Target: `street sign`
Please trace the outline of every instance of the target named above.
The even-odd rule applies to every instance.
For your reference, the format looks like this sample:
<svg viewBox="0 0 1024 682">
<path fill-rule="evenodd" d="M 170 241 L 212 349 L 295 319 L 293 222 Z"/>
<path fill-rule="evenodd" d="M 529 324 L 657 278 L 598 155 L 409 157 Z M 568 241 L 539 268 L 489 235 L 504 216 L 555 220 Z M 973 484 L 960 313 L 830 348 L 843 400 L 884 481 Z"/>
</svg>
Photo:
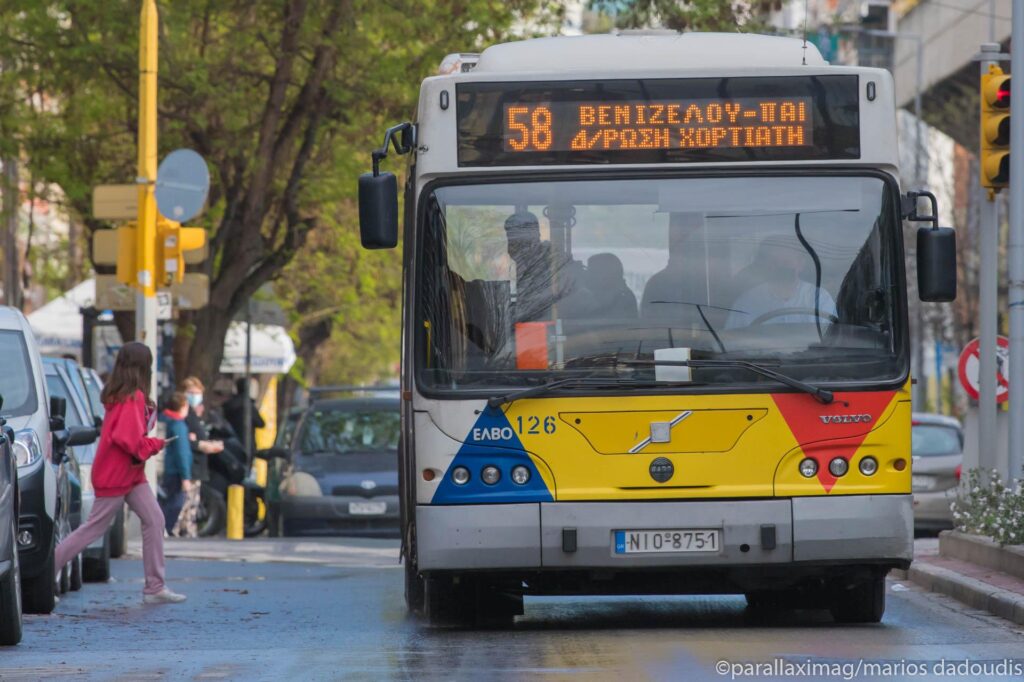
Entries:
<svg viewBox="0 0 1024 682">
<path fill-rule="evenodd" d="M 975 338 L 966 345 L 960 355 L 958 370 L 960 381 L 967 394 L 976 401 L 979 397 L 979 381 L 980 359 L 979 339 Z M 997 336 L 997 388 L 996 399 L 998 403 L 1006 402 L 1009 397 L 1009 342 L 1006 336 Z"/>
<path fill-rule="evenodd" d="M 119 250 L 118 243 L 118 231 L 115 229 L 101 229 L 93 233 L 93 263 L 96 265 L 117 265 Z"/>
<path fill-rule="evenodd" d="M 132 286 L 119 282 L 116 275 L 110 275 L 96 274 L 95 279 L 96 294 L 95 299 L 95 307 L 100 310 L 126 311 L 135 309 L 136 301 L 136 291 Z"/>
<path fill-rule="evenodd" d="M 138 186 L 133 184 L 123 185 L 103 185 L 93 188 L 93 218 L 105 220 L 125 220 L 138 218 Z"/>
<path fill-rule="evenodd" d="M 159 290 L 156 292 L 157 312 L 157 321 L 166 321 L 173 319 L 173 297 L 171 292 L 166 290 Z"/>
<path fill-rule="evenodd" d="M 159 212 L 167 219 L 179 222 L 187 221 L 200 213 L 207 199 L 210 178 L 207 164 L 200 154 L 188 149 L 179 149 L 170 153 L 159 166 L 155 187 L 155 195 Z"/>
<path fill-rule="evenodd" d="M 170 290 L 174 298 L 174 305 L 181 310 L 197 309 L 206 306 L 209 300 L 209 277 L 202 273 L 185 273 L 183 282 L 172 284 Z"/>
</svg>

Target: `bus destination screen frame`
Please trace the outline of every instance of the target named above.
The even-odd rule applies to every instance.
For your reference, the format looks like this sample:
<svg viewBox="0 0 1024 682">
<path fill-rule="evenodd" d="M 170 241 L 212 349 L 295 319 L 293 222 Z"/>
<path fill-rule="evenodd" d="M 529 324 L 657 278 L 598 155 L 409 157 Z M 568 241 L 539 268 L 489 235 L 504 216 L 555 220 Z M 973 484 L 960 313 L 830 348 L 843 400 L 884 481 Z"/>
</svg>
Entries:
<svg viewBox="0 0 1024 682">
<path fill-rule="evenodd" d="M 860 158 L 859 79 L 855 74 L 835 75 L 695 78 L 525 82 L 469 82 L 456 85 L 458 166 L 504 166 L 849 160 Z"/>
</svg>

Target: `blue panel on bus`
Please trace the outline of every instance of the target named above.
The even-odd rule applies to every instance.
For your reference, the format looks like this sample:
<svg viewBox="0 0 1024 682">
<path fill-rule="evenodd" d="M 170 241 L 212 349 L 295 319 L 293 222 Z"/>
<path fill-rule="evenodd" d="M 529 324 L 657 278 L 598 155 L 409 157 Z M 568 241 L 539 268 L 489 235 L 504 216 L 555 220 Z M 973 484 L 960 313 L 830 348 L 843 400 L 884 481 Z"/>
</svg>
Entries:
<svg viewBox="0 0 1024 682">
<path fill-rule="evenodd" d="M 484 408 L 442 479 L 432 499 L 433 504 L 461 504 L 551 502 L 553 498 L 531 457 L 527 453 L 503 411 L 498 409 Z M 498 467 L 501 473 L 500 480 L 492 486 L 481 481 L 481 469 L 490 465 Z M 511 476 L 512 468 L 522 465 L 530 471 L 530 479 L 524 484 L 520 485 L 513 482 Z M 463 485 L 456 485 L 452 479 L 451 472 L 461 466 L 470 470 L 470 480 Z"/>
</svg>

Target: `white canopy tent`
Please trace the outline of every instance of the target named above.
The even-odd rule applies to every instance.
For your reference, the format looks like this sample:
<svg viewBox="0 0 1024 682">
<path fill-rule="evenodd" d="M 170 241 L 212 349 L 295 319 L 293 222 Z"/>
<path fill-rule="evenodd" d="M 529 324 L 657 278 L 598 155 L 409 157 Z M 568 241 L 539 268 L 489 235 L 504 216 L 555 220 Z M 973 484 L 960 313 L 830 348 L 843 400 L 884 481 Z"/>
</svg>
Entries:
<svg viewBox="0 0 1024 682">
<path fill-rule="evenodd" d="M 89 278 L 27 316 L 44 355 L 72 355 L 81 361 L 83 324 L 80 308 L 92 306 L 95 301 L 95 280 Z M 296 360 L 294 345 L 284 328 L 279 326 L 252 324 L 251 368 L 252 374 L 279 374 L 287 372 Z M 220 369 L 223 374 L 240 374 L 245 372 L 246 326 L 244 322 L 231 322 L 225 342 L 224 356 Z M 96 350 L 98 369 L 104 371 L 109 369 L 108 364 L 122 343 L 118 330 L 111 325 L 99 325 L 96 330 Z"/>
</svg>

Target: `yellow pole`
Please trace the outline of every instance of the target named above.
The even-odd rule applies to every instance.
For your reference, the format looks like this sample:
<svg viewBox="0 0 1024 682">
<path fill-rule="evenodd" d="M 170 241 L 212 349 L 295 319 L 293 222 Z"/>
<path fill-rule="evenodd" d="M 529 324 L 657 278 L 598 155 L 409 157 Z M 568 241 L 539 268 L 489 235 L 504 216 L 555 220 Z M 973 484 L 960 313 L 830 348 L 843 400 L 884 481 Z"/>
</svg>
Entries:
<svg viewBox="0 0 1024 682">
<path fill-rule="evenodd" d="M 136 339 L 149 346 L 154 358 L 154 374 L 157 354 L 156 287 L 155 279 L 157 210 L 154 193 L 154 185 L 157 173 L 157 90 L 158 52 L 158 12 L 155 0 L 143 0 L 140 19 L 139 74 L 138 161 L 137 167 L 138 201 L 138 220 L 136 234 L 137 297 L 136 302 Z M 155 398 L 155 386 L 150 392 Z"/>
<path fill-rule="evenodd" d="M 244 488 L 240 485 L 235 484 L 228 486 L 227 509 L 227 526 L 226 531 L 228 539 L 241 540 L 244 538 Z"/>
</svg>

